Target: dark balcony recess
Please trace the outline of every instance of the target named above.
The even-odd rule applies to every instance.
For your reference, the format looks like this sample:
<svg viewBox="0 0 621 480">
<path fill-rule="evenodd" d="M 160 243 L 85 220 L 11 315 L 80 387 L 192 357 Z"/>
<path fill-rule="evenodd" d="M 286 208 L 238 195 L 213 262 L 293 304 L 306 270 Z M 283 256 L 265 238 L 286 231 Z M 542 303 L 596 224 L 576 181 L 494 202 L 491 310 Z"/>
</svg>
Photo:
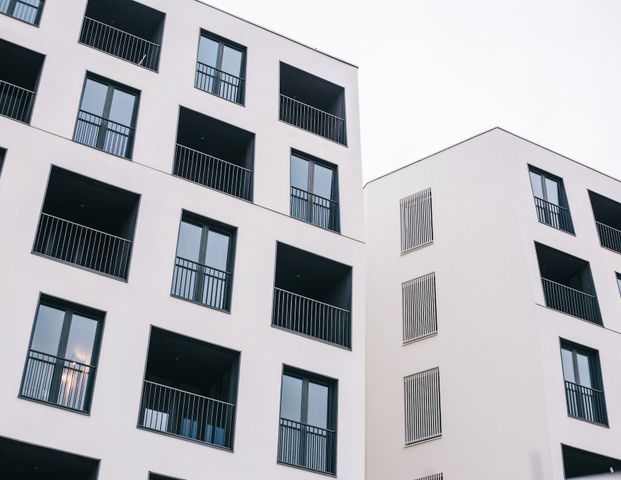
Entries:
<svg viewBox="0 0 621 480">
<path fill-rule="evenodd" d="M 341 144 L 346 145 L 345 97 L 344 88 L 291 66 L 280 63 L 280 103 L 279 116 L 280 120 Z"/>
<path fill-rule="evenodd" d="M 548 307 L 579 318 L 601 325 L 602 319 L 590 268 L 589 263 L 581 259 L 540 244 L 536 244 L 536 248 L 546 305 Z"/>
<path fill-rule="evenodd" d="M 252 202 L 253 186 L 254 134 L 212 118 L 182 107 L 180 111 L 173 174 L 190 181 Z"/>
<path fill-rule="evenodd" d="M 239 353 L 234 351 L 155 328 L 152 328 L 142 398 L 138 422 L 139 427 L 153 431 L 183 438 L 227 449 L 232 449 L 234 437 Z"/>
<path fill-rule="evenodd" d="M 53 166 L 32 252 L 117 278 L 127 279 L 139 199 L 138 195 Z"/>
<path fill-rule="evenodd" d="M 44 0 L 0 0 L 0 12 L 6 15 L 33 25 L 39 25 L 44 4 Z"/>
<path fill-rule="evenodd" d="M 565 478 L 567 479 L 582 478 L 586 480 L 590 478 L 606 478 L 610 476 L 611 480 L 619 477 L 609 474 L 617 472 L 621 472 L 621 460 L 568 446 L 562 444 L 562 450 Z"/>
<path fill-rule="evenodd" d="M 618 253 L 621 253 L 621 203 L 592 192 L 589 192 L 592 207 L 601 246 Z"/>
<path fill-rule="evenodd" d="M 0 115 L 8 117 L 26 123 L 30 122 L 40 75 L 43 66 L 44 56 L 38 53 L 8 42 L 0 40 L 0 87 Z"/>
<path fill-rule="evenodd" d="M 89 0 L 80 35 L 79 42 L 153 71 L 158 71 L 160 51 L 165 17 L 163 13 L 132 0 Z"/>
<path fill-rule="evenodd" d="M 290 331 L 346 348 L 351 349 L 351 267 L 339 263 L 283 244 L 278 244 L 272 320 L 272 325 Z"/>
<path fill-rule="evenodd" d="M 99 460 L 89 458 L 48 448 L 33 445 L 6 438 L 0 436 L 0 479 L 5 480 L 37 480 L 60 479 L 83 480 L 96 480 L 98 475 Z"/>
</svg>

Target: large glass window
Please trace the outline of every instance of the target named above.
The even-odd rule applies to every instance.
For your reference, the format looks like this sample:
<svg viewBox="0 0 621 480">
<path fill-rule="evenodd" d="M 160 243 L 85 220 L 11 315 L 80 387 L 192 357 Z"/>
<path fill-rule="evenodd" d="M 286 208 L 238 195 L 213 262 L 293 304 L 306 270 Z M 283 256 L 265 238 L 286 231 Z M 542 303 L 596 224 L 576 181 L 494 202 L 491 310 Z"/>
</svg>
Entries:
<svg viewBox="0 0 621 480">
<path fill-rule="evenodd" d="M 185 214 L 180 225 L 172 290 L 172 295 L 200 303 L 207 306 L 223 310 L 229 310 L 231 288 L 232 284 L 234 228 L 189 214 Z"/>
<path fill-rule="evenodd" d="M 89 411 L 100 341 L 103 313 L 47 297 L 43 297 L 39 306 L 33 330 L 21 391 L 21 396 L 85 412 Z"/>
<path fill-rule="evenodd" d="M 244 90 L 245 48 L 209 33 L 202 32 L 199 43 L 195 86 L 200 89 L 237 103 L 244 104 Z"/>
<path fill-rule="evenodd" d="M 598 353 L 594 350 L 575 344 L 563 341 L 561 345 L 561 355 L 568 410 L 570 416 L 596 423 L 607 425 L 607 415 Z"/>
<path fill-rule="evenodd" d="M 546 224 L 570 233 L 574 233 L 572 221 L 562 179 L 534 167 L 529 167 L 529 175 L 539 221 Z"/>
<path fill-rule="evenodd" d="M 330 230 L 339 231 L 338 188 L 337 182 L 336 167 L 317 160 L 312 157 L 293 152 L 291 156 L 291 216 Z"/>
<path fill-rule="evenodd" d="M 39 25 L 42 11 L 44 4 L 44 0 L 0 0 L 0 13 L 2 13 L 15 18 L 34 25 Z"/>
<path fill-rule="evenodd" d="M 286 368 L 282 376 L 278 462 L 304 467 L 313 470 L 335 474 L 336 460 L 336 381 L 293 369 Z"/>
<path fill-rule="evenodd" d="M 87 76 L 82 97 L 74 136 L 73 140 L 124 158 L 131 158 L 138 104 L 138 92 L 99 77 Z"/>
</svg>

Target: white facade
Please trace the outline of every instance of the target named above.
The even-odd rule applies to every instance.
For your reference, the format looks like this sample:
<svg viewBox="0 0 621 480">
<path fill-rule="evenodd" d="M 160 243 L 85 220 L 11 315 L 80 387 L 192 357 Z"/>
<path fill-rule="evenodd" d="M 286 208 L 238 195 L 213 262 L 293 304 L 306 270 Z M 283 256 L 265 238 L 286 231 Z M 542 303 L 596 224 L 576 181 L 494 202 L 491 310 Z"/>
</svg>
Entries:
<svg viewBox="0 0 621 480">
<path fill-rule="evenodd" d="M 500 129 L 494 129 L 370 182 L 365 188 L 367 215 L 367 295 L 366 479 L 413 480 L 443 473 L 443 479 L 561 480 L 565 477 L 561 444 L 615 459 L 621 459 L 621 382 L 617 376 L 621 368 L 621 299 L 615 273 L 621 271 L 621 254 L 601 247 L 588 190 L 621 203 L 621 185 L 618 181 Z M 603 323 L 603 327 L 546 307 L 535 241 L 589 262 Z M 598 351 L 608 417 L 608 427 L 568 416 L 560 349 L 561 338 Z M 441 435 L 429 440 L 405 446 L 404 377 L 435 368 L 439 368 L 441 407 Z M 402 284 L 435 271 L 437 306 L 437 333 L 404 345 L 402 335 Z M 538 221 L 529 175 L 529 165 L 562 178 L 575 233 L 571 234 Z M 427 189 L 432 191 L 433 241 L 401 255 L 400 244 L 400 200 Z"/>
<path fill-rule="evenodd" d="M 354 480 L 364 477 L 364 285 L 363 226 L 357 76 L 357 68 L 196 1 L 145 0 L 141 2 L 166 14 L 158 73 L 78 43 L 87 0 L 47 1 L 38 28 L 0 14 L 1 39 L 45 55 L 30 125 L 0 116 L 0 147 L 7 149 L 0 179 L 0 255 L 1 275 L 0 362 L 5 366 L 0 397 L 0 436 L 100 460 L 98 479 L 146 479 L 149 472 L 190 480 L 216 475 L 225 478 L 287 480 L 312 478 L 316 473 L 276 463 L 283 364 L 338 380 L 337 477 Z M 234 448 L 228 451 L 137 428 L 150 329 L 154 326 L 241 352 L 237 393 Z M 52 165 L 140 195 L 128 281 L 124 282 L 31 253 Z M 18 397 L 37 306 L 40 294 L 46 294 L 106 312 L 90 414 L 85 415 Z M 352 267 L 351 286 L 352 350 L 345 349 L 271 327 L 276 247 L 278 241 Z M 254 133 L 254 197 L 251 203 L 171 175 L 180 105 Z M 170 293 L 180 221 L 183 209 L 237 228 L 230 314 L 171 297 Z M 94 73 L 140 91 L 132 161 L 72 141 L 86 72 Z M 346 99 L 347 147 L 279 121 L 279 61 L 344 87 Z M 338 167 L 338 194 L 341 222 L 340 235 L 290 217 L 290 158 L 292 148 L 329 162 Z M 244 107 L 193 87 L 200 28 L 246 47 L 246 83 Z"/>
</svg>

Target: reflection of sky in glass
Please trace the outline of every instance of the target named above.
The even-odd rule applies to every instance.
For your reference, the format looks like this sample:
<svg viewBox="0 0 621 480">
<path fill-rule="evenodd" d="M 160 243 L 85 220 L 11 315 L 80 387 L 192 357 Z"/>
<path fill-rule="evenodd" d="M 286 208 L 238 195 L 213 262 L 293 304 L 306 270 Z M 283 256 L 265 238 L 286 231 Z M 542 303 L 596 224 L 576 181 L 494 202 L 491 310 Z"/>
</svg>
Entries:
<svg viewBox="0 0 621 480">
<path fill-rule="evenodd" d="M 309 162 L 305 160 L 294 155 L 291 155 L 291 186 L 303 190 L 308 191 L 308 168 Z"/>
<path fill-rule="evenodd" d="M 571 351 L 563 348 L 561 352 L 562 352 L 562 362 L 564 375 L 564 379 L 575 384 L 576 380 L 573 362 L 573 356 Z"/>
<path fill-rule="evenodd" d="M 101 83 L 91 79 L 87 79 L 81 104 L 81 110 L 91 113 L 98 116 L 102 116 L 103 114 L 108 87 Z"/>
<path fill-rule="evenodd" d="M 177 256 L 196 262 L 199 262 L 200 245 L 202 232 L 202 227 L 183 221 L 181 223 L 177 248 Z"/>
<path fill-rule="evenodd" d="M 229 243 L 229 236 L 215 231 L 210 230 L 208 235 L 206 255 L 205 264 L 208 266 L 225 271 L 227 270 L 227 266 Z"/>
<path fill-rule="evenodd" d="M 328 387 L 310 382 L 308 383 L 308 412 L 307 414 L 308 418 L 307 423 L 310 425 L 322 428 L 327 428 L 328 400 Z"/>
<path fill-rule="evenodd" d="M 282 382 L 281 407 L 281 417 L 284 418 L 295 421 L 301 421 L 302 384 L 303 385 L 302 380 L 297 378 L 286 375 L 283 375 Z"/>
<path fill-rule="evenodd" d="M 198 61 L 204 64 L 211 66 L 215 68 L 217 64 L 218 43 L 208 38 L 201 36 L 199 46 Z"/>
<path fill-rule="evenodd" d="M 58 348 L 65 314 L 64 310 L 54 308 L 44 305 L 40 305 L 36 322 L 35 330 L 32 342 L 32 349 L 52 355 L 56 356 L 58 352 Z"/>
<path fill-rule="evenodd" d="M 90 363 L 97 329 L 97 321 L 75 314 L 72 317 L 71 327 L 68 340 L 65 358 L 70 360 L 74 360 L 78 362 L 88 364 Z"/>
<path fill-rule="evenodd" d="M 332 170 L 321 165 L 315 164 L 313 175 L 313 193 L 322 197 L 330 199 L 332 194 Z"/>
<path fill-rule="evenodd" d="M 135 99 L 135 96 L 126 92 L 120 90 L 114 89 L 110 110 L 109 119 L 117 123 L 127 126 L 131 126 L 133 122 L 133 115 Z"/>
<path fill-rule="evenodd" d="M 222 63 L 221 70 L 227 73 L 237 77 L 241 77 L 241 71 L 242 53 L 240 51 L 224 45 L 223 50 Z"/>
</svg>

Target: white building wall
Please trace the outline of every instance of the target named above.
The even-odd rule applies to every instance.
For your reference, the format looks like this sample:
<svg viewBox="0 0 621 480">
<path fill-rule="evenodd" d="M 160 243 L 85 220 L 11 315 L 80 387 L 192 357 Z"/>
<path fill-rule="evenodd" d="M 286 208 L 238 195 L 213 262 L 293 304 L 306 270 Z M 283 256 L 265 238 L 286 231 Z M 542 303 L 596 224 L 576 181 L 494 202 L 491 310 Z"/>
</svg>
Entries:
<svg viewBox="0 0 621 480">
<path fill-rule="evenodd" d="M 245 479 L 306 479 L 317 474 L 276 464 L 281 375 L 284 364 L 338 379 L 338 478 L 356 480 L 364 477 L 364 273 L 360 149 L 359 145 L 357 72 L 354 67 L 195 1 L 145 0 L 141 2 L 167 14 L 158 74 L 77 43 L 86 0 L 47 1 L 39 29 L 0 14 L 0 38 L 46 55 L 30 127 L 0 116 L 0 146 L 8 149 L 0 182 L 0 301 L 0 361 L 5 367 L 0 397 L 0 435 L 101 460 L 99 479 L 146 478 L 149 471 L 190 480 L 212 476 Z M 136 428 L 150 329 L 152 325 L 241 352 L 234 453 Z M 123 282 L 30 254 L 52 164 L 141 195 L 128 283 Z M 90 416 L 17 398 L 40 292 L 107 311 Z M 348 351 L 270 327 L 277 240 L 353 267 L 352 321 L 354 350 Z M 171 176 L 180 105 L 255 133 L 254 203 L 249 203 Z M 170 292 L 181 209 L 238 227 L 231 313 L 227 314 L 170 297 Z M 132 162 L 71 141 L 85 76 L 87 70 L 141 91 Z M 345 87 L 348 144 L 347 148 L 278 121 L 279 60 Z M 291 147 L 338 165 L 341 235 L 289 218 L 289 167 Z M 246 106 L 235 104 L 193 88 L 199 31 L 202 27 L 247 47 Z"/>
<path fill-rule="evenodd" d="M 620 366 L 617 353 L 621 344 L 618 325 L 621 302 L 614 275 L 621 267 L 621 255 L 600 248 L 586 188 L 621 201 L 621 189 L 618 182 L 497 128 L 376 180 L 366 185 L 368 291 L 375 294 L 367 296 L 367 478 L 405 480 L 443 471 L 445 478 L 560 480 L 564 478 L 560 443 L 616 458 L 621 458 L 620 390 L 614 374 Z M 545 308 L 534 240 L 590 261 L 604 320 L 604 328 Z M 593 425 L 567 417 L 560 353 L 559 336 L 599 350 L 611 428 Z M 413 446 L 404 447 L 403 380 L 404 376 L 433 367 L 440 368 L 443 437 Z M 401 283 L 432 271 L 436 272 L 438 320 L 438 335 L 402 347 Z M 574 236 L 538 223 L 528 173 L 529 163 L 564 179 L 576 231 Z M 431 186 L 433 192 L 434 244 L 401 256 L 399 244 L 399 199 Z"/>
</svg>

